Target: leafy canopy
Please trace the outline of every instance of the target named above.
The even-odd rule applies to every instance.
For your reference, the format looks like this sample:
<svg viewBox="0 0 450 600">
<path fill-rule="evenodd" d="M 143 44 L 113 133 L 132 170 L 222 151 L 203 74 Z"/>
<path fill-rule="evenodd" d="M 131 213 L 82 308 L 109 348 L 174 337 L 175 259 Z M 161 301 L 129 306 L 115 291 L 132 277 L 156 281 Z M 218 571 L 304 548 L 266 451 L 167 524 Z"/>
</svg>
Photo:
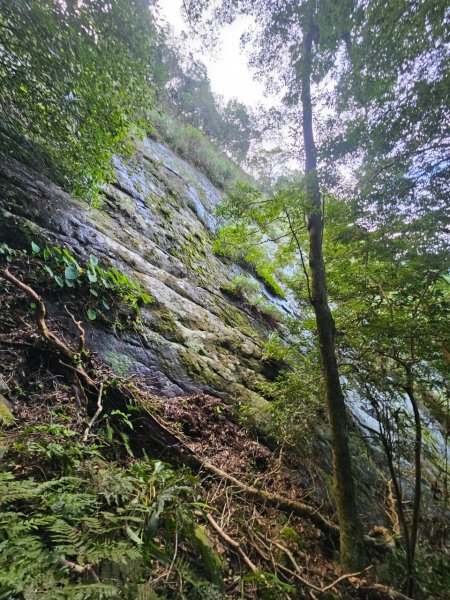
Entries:
<svg viewBox="0 0 450 600">
<path fill-rule="evenodd" d="M 85 198 L 111 175 L 110 159 L 113 152 L 124 149 L 124 141 L 140 110 L 151 102 L 149 77 L 155 29 L 148 3 L 144 0 L 92 0 L 60 2 L 56 0 L 0 0 L 0 94 L 2 146 L 14 156 L 20 155 L 44 166 L 67 189 Z"/>
</svg>

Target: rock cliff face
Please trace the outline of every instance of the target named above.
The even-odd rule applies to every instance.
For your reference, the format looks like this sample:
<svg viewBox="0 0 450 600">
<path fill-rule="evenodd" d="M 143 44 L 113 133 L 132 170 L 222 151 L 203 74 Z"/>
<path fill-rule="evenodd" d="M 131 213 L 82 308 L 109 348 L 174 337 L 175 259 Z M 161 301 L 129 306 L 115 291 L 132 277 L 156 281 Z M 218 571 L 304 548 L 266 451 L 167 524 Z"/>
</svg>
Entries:
<svg viewBox="0 0 450 600">
<path fill-rule="evenodd" d="M 86 328 L 88 349 L 94 351 L 120 375 L 136 374 L 146 379 L 153 392 L 170 397 L 199 392 L 207 392 L 236 407 L 244 406 L 248 415 L 254 410 L 255 420 L 265 421 L 269 404 L 258 392 L 260 383 L 273 374 L 273 366 L 263 360 L 263 344 L 274 323 L 222 290 L 243 271 L 241 267 L 214 255 L 212 247 L 217 221 L 214 210 L 221 198 L 221 192 L 202 174 L 163 145 L 149 138 L 139 144 L 134 155 L 129 161 L 115 158 L 116 182 L 105 188 L 105 198 L 101 208 L 93 208 L 67 194 L 41 175 L 12 160 L 0 161 L 0 241 L 16 247 L 28 246 L 32 240 L 67 248 L 83 262 L 96 255 L 102 265 L 111 265 L 140 282 L 142 289 L 155 300 L 142 308 L 142 330 L 117 333 L 80 314 Z M 434 426 L 426 431 L 426 474 L 429 482 L 438 478 L 439 470 L 436 465 L 442 462 L 446 443 L 439 428 Z M 376 470 L 365 458 L 357 460 L 359 483 L 364 488 L 367 511 L 377 512 L 371 488 Z M 370 411 L 356 394 L 349 394 L 349 405 L 360 422 L 371 418 Z M 331 471 L 329 445 L 318 439 L 316 461 L 327 474 Z M 263 290 L 266 297 L 278 310 L 293 313 L 289 303 L 272 296 L 269 290 Z M 69 320 L 62 309 L 47 299 L 48 308 L 62 320 Z M 385 462 L 380 454 L 378 464 Z"/>
<path fill-rule="evenodd" d="M 256 392 L 267 368 L 262 358 L 263 341 L 271 325 L 220 290 L 237 274 L 242 272 L 240 267 L 216 257 L 212 251 L 213 233 L 217 225 L 214 210 L 222 193 L 204 176 L 160 143 L 146 138 L 129 161 L 115 159 L 116 182 L 105 189 L 105 201 L 99 209 L 95 209 L 67 194 L 39 174 L 26 169 L 18 163 L 3 161 L 0 167 L 1 211 L 0 240 L 15 246 L 27 245 L 33 239 L 67 248 L 83 260 L 94 254 L 102 264 L 111 264 L 137 280 L 154 301 L 142 308 L 142 333 L 126 332 L 119 336 L 93 322 L 88 325 L 87 346 L 122 373 L 145 376 L 155 391 L 171 397 L 189 392 L 205 391 L 219 396 L 229 403 L 242 403 L 257 409 L 262 415 L 267 402 Z M 278 309 L 289 310 L 278 298 Z"/>
</svg>

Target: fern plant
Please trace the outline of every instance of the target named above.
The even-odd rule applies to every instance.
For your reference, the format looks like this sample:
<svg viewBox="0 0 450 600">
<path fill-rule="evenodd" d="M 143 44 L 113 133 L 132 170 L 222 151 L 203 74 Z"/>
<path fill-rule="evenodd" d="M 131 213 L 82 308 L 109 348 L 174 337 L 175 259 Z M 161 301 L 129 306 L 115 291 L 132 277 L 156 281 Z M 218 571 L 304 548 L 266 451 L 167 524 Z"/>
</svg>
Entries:
<svg viewBox="0 0 450 600">
<path fill-rule="evenodd" d="M 184 523 L 191 523 L 200 506 L 196 480 L 185 472 L 177 472 L 159 461 L 134 460 L 125 465 L 104 461 L 100 446 L 87 446 L 80 443 L 75 433 L 61 426 L 40 426 L 26 429 L 9 452 L 0 472 L 0 599 L 22 598 L 27 599 L 133 599 L 138 597 L 138 588 L 155 574 L 155 564 L 171 565 L 176 544 L 182 542 L 187 561 L 192 550 Z"/>
</svg>

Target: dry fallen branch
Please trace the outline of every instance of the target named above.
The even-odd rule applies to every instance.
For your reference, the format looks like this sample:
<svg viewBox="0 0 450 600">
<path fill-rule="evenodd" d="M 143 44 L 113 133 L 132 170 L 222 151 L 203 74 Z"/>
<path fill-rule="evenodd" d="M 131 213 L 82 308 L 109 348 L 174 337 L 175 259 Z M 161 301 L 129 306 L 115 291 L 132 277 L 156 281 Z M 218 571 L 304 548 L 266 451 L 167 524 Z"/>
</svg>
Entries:
<svg viewBox="0 0 450 600">
<path fill-rule="evenodd" d="M 97 409 L 85 430 L 83 436 L 82 441 L 85 442 L 87 441 L 90 431 L 93 425 L 100 414 L 103 408 L 102 402 L 103 386 L 103 381 L 100 385 L 97 403 Z"/>
<path fill-rule="evenodd" d="M 339 539 L 339 528 L 321 515 L 313 508 L 303 503 L 280 496 L 267 491 L 250 486 L 215 466 L 207 461 L 203 461 L 201 466 L 217 476 L 226 480 L 241 488 L 247 495 L 264 500 L 267 504 L 285 512 L 292 513 L 309 520 L 319 529 L 333 540 L 337 542 Z"/>
<path fill-rule="evenodd" d="M 22 282 L 9 272 L 8 268 L 4 268 L 0 273 L 1 276 L 23 292 L 36 303 L 36 320 L 39 332 L 45 340 L 49 341 L 54 346 L 65 356 L 70 359 L 72 359 L 74 354 L 71 349 L 48 329 L 45 321 L 46 309 L 42 299 L 33 289 Z"/>
<path fill-rule="evenodd" d="M 329 590 L 336 586 L 339 583 L 347 579 L 354 577 L 358 577 L 370 569 L 373 568 L 373 565 L 370 565 L 363 570 L 359 572 L 347 574 L 342 575 L 332 582 L 321 589 L 321 593 Z"/>
<path fill-rule="evenodd" d="M 188 442 L 180 438 L 177 433 L 160 419 L 146 410 L 147 425 L 151 431 L 151 441 L 177 459 L 181 459 L 182 463 L 199 470 L 206 470 L 218 479 L 227 481 L 242 490 L 245 495 L 264 501 L 269 505 L 288 514 L 293 514 L 309 520 L 320 530 L 337 544 L 339 540 L 339 528 L 324 517 L 314 508 L 307 505 L 249 485 L 203 459 L 193 450 L 189 446 Z"/>
<path fill-rule="evenodd" d="M 287 555 L 294 567 L 295 571 L 291 571 L 280 565 L 280 567 L 293 575 L 306 586 L 320 593 L 323 593 L 335 587 L 339 583 L 352 577 L 358 577 L 373 567 L 370 565 L 363 570 L 358 572 L 344 574 L 342 575 L 326 586 L 320 587 L 307 580 L 300 575 L 301 569 L 295 559 L 291 551 L 277 542 L 273 543 Z"/>
<path fill-rule="evenodd" d="M 242 549 L 239 543 L 228 535 L 213 518 L 210 514 L 206 514 L 206 518 L 210 524 L 223 540 L 239 554 L 250 569 L 254 573 L 258 571 L 258 569 L 254 563 L 250 559 Z"/>
</svg>

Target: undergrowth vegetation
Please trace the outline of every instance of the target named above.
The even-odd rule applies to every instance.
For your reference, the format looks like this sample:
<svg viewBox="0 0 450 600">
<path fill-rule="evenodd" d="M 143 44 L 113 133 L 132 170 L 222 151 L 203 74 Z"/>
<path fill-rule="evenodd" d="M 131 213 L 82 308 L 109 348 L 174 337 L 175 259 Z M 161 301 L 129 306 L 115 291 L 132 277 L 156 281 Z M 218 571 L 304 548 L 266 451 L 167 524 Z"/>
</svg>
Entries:
<svg viewBox="0 0 450 600">
<path fill-rule="evenodd" d="M 279 281 L 283 276 L 283 268 L 292 262 L 292 248 L 288 248 L 280 242 L 286 235 L 272 223 L 264 224 L 263 207 L 270 212 L 274 211 L 272 199 L 265 198 L 255 186 L 246 182 L 238 181 L 229 192 L 226 198 L 217 208 L 217 214 L 221 221 L 221 226 L 218 237 L 214 240 L 213 251 L 219 256 L 225 256 L 253 271 L 262 281 L 272 295 L 284 299 L 286 295 L 285 291 Z"/>
<path fill-rule="evenodd" d="M 146 582 L 159 564 L 170 567 L 176 543 L 183 547 L 185 571 L 196 569 L 188 555 L 199 542 L 193 533 L 194 511 L 202 510 L 196 480 L 186 472 L 177 472 L 159 461 L 132 459 L 128 464 L 106 461 L 102 453 L 106 441 L 99 435 L 95 444 L 83 443 L 79 434 L 61 425 L 26 427 L 10 447 L 0 471 L 0 598 L 67 598 L 87 599 L 151 597 L 150 591 L 156 592 L 162 586 L 147 586 Z M 198 572 L 195 579 L 202 580 Z"/>
<path fill-rule="evenodd" d="M 92 321 L 98 318 L 106 324 L 111 325 L 116 329 L 123 329 L 129 327 L 137 329 L 140 324 L 140 305 L 152 302 L 151 296 L 142 291 L 139 283 L 114 267 L 107 269 L 100 266 L 96 257 L 91 255 L 87 264 L 81 265 L 68 249 L 55 246 L 46 246 L 42 248 L 33 241 L 30 250 L 24 249 L 13 249 L 5 244 L 0 244 L 0 257 L 8 264 L 20 265 L 33 270 L 33 275 L 40 279 L 40 287 L 45 291 L 64 294 L 76 301 L 74 294 L 80 295 L 85 299 L 84 309 L 87 318 Z M 37 308 L 34 304 L 31 308 Z"/>
<path fill-rule="evenodd" d="M 335 578 L 332 561 L 336 547 L 324 532 L 290 512 L 279 509 L 279 499 L 302 499 L 323 483 L 313 477 L 305 479 L 281 461 L 282 450 L 305 448 L 313 425 L 301 401 L 292 409 L 300 394 L 308 404 L 317 392 L 320 378 L 318 356 L 305 359 L 299 373 L 297 348 L 275 333 L 269 338 L 263 360 L 276 360 L 285 370 L 264 393 L 273 401 L 273 426 L 278 432 L 281 450 L 278 458 L 229 420 L 227 408 L 207 397 L 173 399 L 166 405 L 186 405 L 176 424 L 166 420 L 162 401 L 150 395 L 144 381 L 115 374 L 85 349 L 77 350 L 61 314 L 51 308 L 47 326 L 53 336 L 43 330 L 43 308 L 30 303 L 32 286 L 51 304 L 65 303 L 75 316 L 83 313 L 91 302 L 100 302 L 107 293 L 108 304 L 118 311 L 132 289 L 139 306 L 146 298 L 140 298 L 138 284 L 112 277 L 124 287 L 104 287 L 102 276 L 109 285 L 110 278 L 93 257 L 85 264 L 66 250 L 32 243 L 31 252 L 2 247 L 2 262 L 18 277 L 14 282 L 3 268 L 0 289 L 3 311 L 0 323 L 1 349 L 13 419 L 3 423 L 0 438 L 0 596 L 6 600 L 57 599 L 198 600 L 311 598 L 311 583 L 321 591 L 325 581 Z M 199 480 L 179 464 L 187 464 L 194 451 L 200 474 L 208 460 L 252 485 L 257 493 L 244 498 L 243 489 L 224 482 L 222 473 Z M 241 303 L 257 298 L 262 286 L 252 278 L 238 277 L 230 283 L 230 290 Z M 309 515 L 333 514 L 326 495 L 306 509 Z M 428 585 L 438 567 L 427 561 L 421 581 Z M 343 599 L 356 595 L 347 580 L 338 592 Z M 296 341 L 301 355 L 311 341 L 306 336 Z M 275 495 L 276 504 L 267 505 L 263 495 L 266 489 Z M 184 450 L 176 459 L 169 453 L 179 444 Z M 401 556 L 399 562 L 385 567 L 402 573 Z M 289 335 L 300 333 L 291 325 Z M 102 323 L 114 327 L 114 319 Z M 172 459 L 172 467 L 160 461 Z"/>
<path fill-rule="evenodd" d="M 259 387 L 260 393 L 271 401 L 271 432 L 281 445 L 291 449 L 303 456 L 307 453 L 312 451 L 314 439 L 310 432 L 316 431 L 325 420 L 324 410 L 325 406 L 323 378 L 318 367 L 320 363 L 317 350 L 311 347 L 311 341 L 308 337 L 306 328 L 299 336 L 298 323 L 285 322 L 288 328 L 291 324 L 290 339 L 284 339 L 279 332 L 274 332 L 267 337 L 263 356 L 265 360 L 274 361 L 280 367 L 278 375 L 274 380 L 262 383 Z"/>
</svg>

